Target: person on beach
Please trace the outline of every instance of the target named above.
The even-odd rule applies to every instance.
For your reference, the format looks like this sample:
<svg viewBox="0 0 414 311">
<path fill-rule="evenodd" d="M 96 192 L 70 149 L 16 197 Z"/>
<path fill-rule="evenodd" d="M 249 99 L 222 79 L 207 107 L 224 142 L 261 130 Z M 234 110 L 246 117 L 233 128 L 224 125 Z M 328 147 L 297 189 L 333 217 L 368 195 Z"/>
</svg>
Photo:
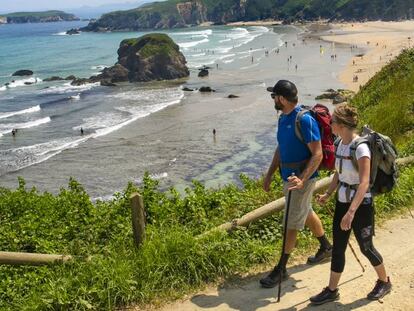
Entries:
<svg viewBox="0 0 414 311">
<path fill-rule="evenodd" d="M 295 125 L 296 117 L 301 108 L 298 104 L 297 89 L 295 84 L 287 80 L 279 80 L 274 86 L 267 89 L 271 94 L 276 110 L 282 112 L 278 122 L 277 140 L 278 144 L 274 154 L 273 159 L 265 177 L 263 187 L 265 191 L 269 191 L 273 173 L 279 168 L 283 181 L 283 191 L 286 197 L 291 190 L 291 199 L 286 232 L 286 243 L 285 248 L 278 263 L 268 275 L 260 280 L 261 285 L 267 289 L 276 286 L 281 278 L 285 281 L 288 276 L 286 267 L 289 257 L 295 246 L 298 231 L 304 229 L 305 224 L 319 240 L 320 245 L 319 249 L 314 256 L 308 257 L 307 264 L 317 264 L 331 256 L 332 247 L 326 236 L 321 222 L 316 213 L 312 210 L 311 201 L 315 187 L 318 167 L 322 159 L 321 137 L 317 122 L 310 114 L 306 114 L 300 119 L 303 135 L 306 145 L 295 135 Z"/>
<path fill-rule="evenodd" d="M 367 144 L 359 144 L 355 151 L 358 168 L 354 167 L 350 156 L 352 143 L 359 137 L 356 133 L 358 118 L 356 109 L 346 104 L 342 104 L 334 110 L 331 123 L 332 130 L 340 139 L 336 153 L 336 171 L 328 190 L 322 195 L 317 195 L 318 204 L 325 204 L 337 188 L 336 203 L 333 221 L 333 246 L 329 284 L 318 294 L 310 298 L 311 303 L 318 305 L 339 299 L 338 284 L 345 265 L 345 253 L 350 235 L 352 229 L 362 252 L 368 259 L 378 275 L 378 279 L 373 289 L 366 297 L 371 300 L 378 300 L 390 292 L 391 288 L 391 283 L 384 266 L 382 257 L 373 245 L 374 227 L 374 211 L 373 198 L 370 192 L 370 163 L 371 153 Z"/>
</svg>

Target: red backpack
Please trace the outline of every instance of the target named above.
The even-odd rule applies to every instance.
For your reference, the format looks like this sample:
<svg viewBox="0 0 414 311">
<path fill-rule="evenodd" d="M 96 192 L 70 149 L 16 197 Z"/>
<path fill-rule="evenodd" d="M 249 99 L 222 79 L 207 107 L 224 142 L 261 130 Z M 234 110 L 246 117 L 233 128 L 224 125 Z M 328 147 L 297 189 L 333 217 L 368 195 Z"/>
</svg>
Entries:
<svg viewBox="0 0 414 311">
<path fill-rule="evenodd" d="M 332 132 L 331 127 L 331 115 L 328 108 L 321 104 L 317 104 L 313 107 L 301 106 L 302 109 L 298 112 L 295 123 L 295 133 L 297 137 L 301 142 L 305 144 L 302 132 L 301 125 L 301 119 L 306 113 L 310 113 L 313 118 L 317 121 L 320 130 L 321 138 L 321 142 L 323 154 L 323 158 L 321 163 L 318 169 L 333 170 L 335 166 L 335 148 L 334 143 L 335 137 Z"/>
</svg>

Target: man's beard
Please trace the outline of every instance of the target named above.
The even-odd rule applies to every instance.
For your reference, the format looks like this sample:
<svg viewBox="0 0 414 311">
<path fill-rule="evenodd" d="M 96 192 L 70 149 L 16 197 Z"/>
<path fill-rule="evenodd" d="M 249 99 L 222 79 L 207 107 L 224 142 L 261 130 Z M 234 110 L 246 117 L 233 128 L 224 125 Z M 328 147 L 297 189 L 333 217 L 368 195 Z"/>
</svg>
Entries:
<svg viewBox="0 0 414 311">
<path fill-rule="evenodd" d="M 280 111 L 284 108 L 283 107 L 279 102 L 275 102 L 275 103 L 274 107 L 276 111 Z"/>
</svg>

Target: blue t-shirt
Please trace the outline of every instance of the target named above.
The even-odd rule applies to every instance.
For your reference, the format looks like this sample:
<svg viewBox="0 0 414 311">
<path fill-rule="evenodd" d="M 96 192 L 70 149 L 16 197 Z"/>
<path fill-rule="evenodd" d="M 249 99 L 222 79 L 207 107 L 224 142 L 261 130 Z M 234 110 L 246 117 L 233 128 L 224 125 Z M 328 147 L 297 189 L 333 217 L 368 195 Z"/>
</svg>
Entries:
<svg viewBox="0 0 414 311">
<path fill-rule="evenodd" d="M 311 153 L 307 146 L 298 139 L 295 133 L 295 125 L 296 117 L 301 108 L 298 104 L 291 113 L 281 115 L 278 122 L 277 138 L 280 154 L 280 161 L 283 163 L 289 163 L 300 162 L 311 158 Z M 315 119 L 308 113 L 305 113 L 301 119 L 302 134 L 306 144 L 312 142 L 321 140 L 319 127 Z M 281 167 L 281 174 L 282 178 L 285 182 L 289 176 L 293 173 L 298 177 L 300 174 L 299 170 L 295 169 Z M 310 178 L 314 178 L 318 176 L 317 170 Z"/>
</svg>

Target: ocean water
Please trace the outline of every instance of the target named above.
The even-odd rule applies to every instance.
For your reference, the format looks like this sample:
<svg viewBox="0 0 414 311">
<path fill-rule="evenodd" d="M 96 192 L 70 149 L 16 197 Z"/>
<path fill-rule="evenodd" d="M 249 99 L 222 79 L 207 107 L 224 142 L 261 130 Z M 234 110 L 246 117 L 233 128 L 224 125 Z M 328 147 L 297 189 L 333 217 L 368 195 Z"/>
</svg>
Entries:
<svg viewBox="0 0 414 311">
<path fill-rule="evenodd" d="M 57 23 L 8 25 L 0 25 L 0 186 L 14 187 L 18 176 L 23 176 L 27 181 L 43 190 L 56 191 L 72 176 L 79 180 L 93 196 L 104 197 L 122 189 L 128 181 L 140 182 L 145 171 L 164 181 L 165 185 L 186 185 L 194 178 L 213 186 L 235 181 L 239 173 L 244 172 L 257 177 L 266 167 L 274 149 L 274 131 L 275 117 L 273 107 L 270 111 L 262 104 L 270 102 L 264 87 L 273 84 L 277 78 L 288 78 L 298 83 L 305 103 L 312 102 L 315 95 L 325 88 L 342 86 L 336 79 L 336 73 L 346 64 L 348 49 L 336 48 L 339 58 L 338 63 L 332 63 L 328 55 L 319 54 L 321 44 L 330 49 L 330 43 L 311 42 L 298 48 L 302 41 L 299 37 L 304 30 L 289 26 L 269 27 L 200 27 L 165 31 L 180 47 L 188 62 L 191 77 L 181 81 L 123 84 L 112 88 L 91 84 L 72 87 L 68 81 L 44 82 L 45 78 L 52 76 L 67 76 L 88 77 L 115 63 L 119 44 L 123 39 L 142 36 L 144 32 L 86 33 L 70 36 L 65 34 L 65 30 L 86 25 L 81 22 Z M 218 91 L 213 94 L 201 94 L 197 92 L 183 92 L 182 84 L 192 87 L 210 85 Z M 211 65 L 210 77 L 203 79 L 197 78 L 198 68 L 204 65 Z M 18 69 L 29 69 L 35 71 L 32 77 L 10 77 Z M 231 101 L 224 98 L 230 93 L 241 95 L 241 100 Z M 295 71 L 292 63 L 285 61 L 291 55 L 301 70 Z M 217 128 L 217 137 L 212 137 L 211 130 Z M 19 129 L 14 137 L 11 133 L 13 129 Z M 284 41 L 289 41 L 289 47 L 284 47 Z"/>
<path fill-rule="evenodd" d="M 132 122 L 180 102 L 184 95 L 179 85 L 165 83 L 156 87 L 137 85 L 129 91 L 113 90 L 94 84 L 79 86 L 71 86 L 69 81 L 59 82 L 44 82 L 43 79 L 55 75 L 63 77 L 74 75 L 78 77 L 88 77 L 115 63 L 117 55 L 116 51 L 122 39 L 142 36 L 144 32 L 98 34 L 94 33 L 83 33 L 79 35 L 65 35 L 65 30 L 86 25 L 80 22 L 7 25 L 0 27 L 0 135 L 1 145 L 0 176 L 46 160 L 68 148 L 74 148 L 90 139 L 109 134 Z M 270 30 L 263 27 L 249 27 L 247 28 L 210 28 L 179 30 L 167 32 L 180 47 L 187 59 L 189 68 L 195 69 L 203 65 L 211 65 L 222 62 L 233 62 L 237 54 L 232 51 L 248 43 Z M 14 71 L 25 68 L 35 71 L 32 77 L 10 77 Z M 18 129 L 18 136 L 12 137 L 12 129 Z M 78 136 L 82 127 L 84 135 Z"/>
</svg>

